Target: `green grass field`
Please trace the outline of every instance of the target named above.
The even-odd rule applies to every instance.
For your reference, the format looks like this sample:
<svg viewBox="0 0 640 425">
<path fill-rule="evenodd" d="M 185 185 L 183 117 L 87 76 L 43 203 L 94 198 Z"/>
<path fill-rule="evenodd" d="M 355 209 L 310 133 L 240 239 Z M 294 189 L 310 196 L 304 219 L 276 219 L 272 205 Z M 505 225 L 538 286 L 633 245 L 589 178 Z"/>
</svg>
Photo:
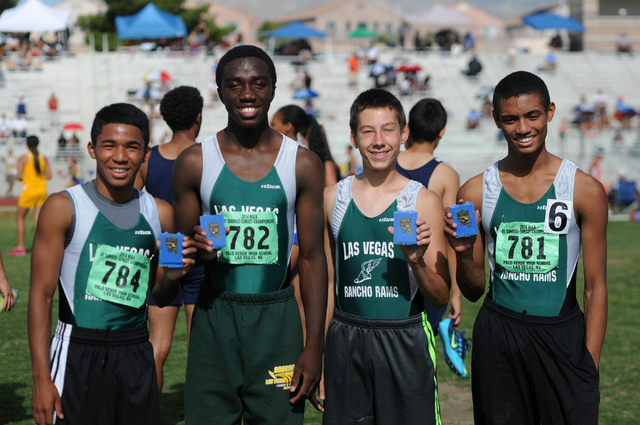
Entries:
<svg viewBox="0 0 640 425">
<path fill-rule="evenodd" d="M 640 286 L 637 281 L 640 274 L 640 224 L 628 222 L 613 222 L 608 227 L 608 249 L 609 318 L 606 338 L 600 365 L 601 381 L 601 391 L 600 424 L 636 425 L 640 416 L 639 392 L 640 368 L 636 362 L 640 348 L 640 334 L 636 326 L 640 321 Z M 26 319 L 29 281 L 30 257 L 15 258 L 5 255 L 16 243 L 14 214 L 10 212 L 0 212 L 0 245 L 5 266 L 11 285 L 20 291 L 20 297 L 13 311 L 0 315 L 0 424 L 32 424 L 30 404 L 32 384 Z M 172 351 L 165 367 L 165 382 L 161 405 L 163 425 L 184 424 L 183 396 L 187 349 L 186 342 L 186 325 L 182 311 L 178 321 Z M 440 347 L 438 347 L 439 376 L 440 382 L 450 382 L 466 390 L 470 391 L 470 380 L 455 377 L 444 363 Z M 463 306 L 465 316 L 460 328 L 470 333 L 479 305 L 466 302 Z M 305 424 L 321 424 L 321 416 L 308 405 Z M 27 231 L 29 240 L 33 230 L 32 221 L 29 216 Z M 444 416 L 443 424 L 450 424 Z"/>
</svg>

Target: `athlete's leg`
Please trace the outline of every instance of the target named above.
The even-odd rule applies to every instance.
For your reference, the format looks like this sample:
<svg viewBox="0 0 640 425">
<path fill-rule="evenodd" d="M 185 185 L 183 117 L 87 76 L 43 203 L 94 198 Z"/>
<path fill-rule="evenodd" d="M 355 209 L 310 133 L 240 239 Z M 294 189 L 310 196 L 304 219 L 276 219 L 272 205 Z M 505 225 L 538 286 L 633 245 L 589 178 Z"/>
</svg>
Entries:
<svg viewBox="0 0 640 425">
<path fill-rule="evenodd" d="M 161 307 L 148 305 L 148 311 L 150 338 L 153 347 L 158 383 L 159 392 L 161 392 L 163 387 L 163 368 L 170 351 L 177 317 L 179 311 L 179 307 L 171 306 Z"/>
<path fill-rule="evenodd" d="M 39 214 L 42 206 L 42 204 L 40 205 L 35 206 L 34 211 L 34 232 L 36 227 L 37 226 Z"/>
<path fill-rule="evenodd" d="M 187 325 L 187 344 L 189 341 L 191 329 L 191 325 L 194 309 L 194 304 L 186 304 L 184 307 Z"/>
<path fill-rule="evenodd" d="M 28 212 L 28 208 L 17 207 L 16 219 L 17 229 L 17 247 L 25 247 L 25 218 Z"/>
</svg>

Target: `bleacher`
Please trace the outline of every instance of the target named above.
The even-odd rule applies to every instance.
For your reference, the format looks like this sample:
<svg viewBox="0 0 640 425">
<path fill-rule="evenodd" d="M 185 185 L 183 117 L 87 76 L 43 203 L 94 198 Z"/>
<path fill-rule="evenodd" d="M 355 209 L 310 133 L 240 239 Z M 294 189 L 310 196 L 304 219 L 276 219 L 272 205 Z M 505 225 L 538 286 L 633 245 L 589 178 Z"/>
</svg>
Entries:
<svg viewBox="0 0 640 425">
<path fill-rule="evenodd" d="M 0 111 L 13 119 L 17 94 L 24 92 L 28 101 L 29 134 L 37 134 L 41 141 L 41 150 L 52 162 L 53 179 L 50 184 L 51 192 L 66 187 L 66 163 L 57 152 L 57 141 L 61 130 L 48 128 L 47 99 L 53 91 L 59 99 L 59 120 L 62 124 L 73 121 L 82 123 L 86 129 L 77 132 L 82 150 L 90 138 L 89 133 L 94 114 L 100 107 L 113 102 L 138 102 L 130 94 L 143 87 L 142 74 L 155 69 L 165 69 L 177 78 L 170 85 L 191 85 L 199 88 L 206 101 L 200 140 L 224 127 L 228 118 L 223 105 L 212 103 L 209 98 L 209 83 L 213 78 L 213 66 L 220 52 L 215 56 L 120 51 L 109 53 L 80 53 L 53 61 L 44 61 L 42 71 L 8 71 L 2 62 L 5 85 L 0 88 Z M 553 73 L 540 70 L 539 74 L 548 84 L 552 99 L 557 105 L 556 117 L 549 126 L 548 145 L 551 151 L 572 160 L 585 171 L 598 148 L 604 150 L 605 158 L 601 161 L 603 181 L 614 182 L 618 168 L 624 167 L 632 179 L 640 180 L 640 158 L 631 147 L 638 142 L 638 123 L 634 121 L 633 130 L 623 130 L 625 146 L 613 146 L 613 134 L 618 125 L 613 119 L 611 128 L 581 136 L 577 128 L 571 127 L 563 145 L 558 138 L 561 119 L 572 120 L 572 109 L 584 94 L 589 100 L 599 88 L 608 96 L 608 112 L 612 115 L 615 100 L 621 93 L 631 105 L 640 106 L 640 58 L 600 52 L 560 52 L 558 56 L 558 70 Z M 450 113 L 447 132 L 436 153 L 460 172 L 462 182 L 480 172 L 489 164 L 505 155 L 506 147 L 491 119 L 483 119 L 480 129 L 466 130 L 466 114 L 473 107 L 480 110 L 482 102 L 475 95 L 483 85 L 494 85 L 504 76 L 517 68 L 537 73 L 544 63 L 543 54 L 522 54 L 518 56 L 515 69 L 508 68 L 506 52 L 478 54 L 484 68 L 478 79 L 468 79 L 461 74 L 469 59 L 470 55 L 445 56 L 437 52 L 419 53 L 394 49 L 381 49 L 380 60 L 397 64 L 403 60 L 417 62 L 424 69 L 417 74 L 420 81 L 429 73 L 431 91 L 401 97 L 407 113 L 416 101 L 427 95 L 441 99 Z M 349 106 L 359 92 L 373 86 L 373 79 L 369 77 L 367 67 L 361 66 L 358 86 L 349 86 L 347 59 L 351 51 L 335 49 L 331 56 L 313 60 L 306 65 L 312 80 L 312 88 L 321 95 L 314 99 L 314 106 L 320 112 L 319 121 L 325 128 L 334 157 L 338 163 L 346 162 L 345 146 L 349 143 Z M 304 107 L 304 100 L 294 100 L 291 85 L 294 69 L 291 57 L 275 57 L 278 74 L 276 95 L 270 113 L 292 102 Z M 168 129 L 162 119 L 152 121 L 152 144 L 157 144 Z M 24 144 L 11 139 L 0 142 L 0 157 L 10 147 L 20 156 L 26 149 Z M 93 178 L 93 165 L 86 154 L 79 167 L 83 179 Z M 0 193 L 4 193 L 4 179 L 1 180 Z"/>
</svg>

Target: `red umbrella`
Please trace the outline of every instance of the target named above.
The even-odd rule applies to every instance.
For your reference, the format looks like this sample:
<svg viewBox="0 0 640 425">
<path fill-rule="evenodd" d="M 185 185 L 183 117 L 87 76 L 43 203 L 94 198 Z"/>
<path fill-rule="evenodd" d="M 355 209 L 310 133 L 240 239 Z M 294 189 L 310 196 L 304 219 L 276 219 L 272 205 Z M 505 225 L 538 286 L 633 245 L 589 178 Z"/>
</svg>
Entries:
<svg viewBox="0 0 640 425">
<path fill-rule="evenodd" d="M 142 76 L 142 80 L 148 82 L 169 82 L 174 79 L 173 75 L 169 71 L 157 69 L 146 73 Z"/>
<path fill-rule="evenodd" d="M 76 130 L 83 130 L 84 128 L 82 124 L 75 122 L 71 122 L 69 123 L 68 123 L 63 126 L 63 130 L 67 130 L 71 131 Z"/>
<path fill-rule="evenodd" d="M 410 63 L 404 63 L 395 70 L 398 72 L 416 72 L 422 70 L 422 69 L 418 64 Z"/>
</svg>

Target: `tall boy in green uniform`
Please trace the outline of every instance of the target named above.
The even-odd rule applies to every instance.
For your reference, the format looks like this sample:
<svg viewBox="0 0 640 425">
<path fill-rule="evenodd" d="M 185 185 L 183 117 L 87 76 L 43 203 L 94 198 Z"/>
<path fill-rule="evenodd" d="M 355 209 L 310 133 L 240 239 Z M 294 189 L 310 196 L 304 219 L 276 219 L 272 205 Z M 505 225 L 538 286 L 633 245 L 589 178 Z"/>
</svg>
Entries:
<svg viewBox="0 0 640 425">
<path fill-rule="evenodd" d="M 443 205 L 436 194 L 397 172 L 395 165 L 401 146 L 409 136 L 402 104 L 395 96 L 385 90 L 371 89 L 360 94 L 353 103 L 350 116 L 351 142 L 362 156 L 363 171 L 325 189 L 325 246 L 331 251 L 327 256 L 335 261 L 335 280 L 330 279 L 328 311 L 333 317 L 327 330 L 325 360 L 324 424 L 440 424 L 440 417 L 435 366 L 435 341 L 423 305 L 423 296 L 438 308 L 448 303 L 450 289 L 447 258 L 447 244 L 443 232 Z M 394 211 L 417 211 L 417 244 L 401 246 L 393 243 Z"/>
<path fill-rule="evenodd" d="M 313 394 L 320 380 L 326 305 L 326 262 L 322 245 L 322 197 L 324 182 L 314 177 L 323 174 L 323 167 L 316 155 L 269 127 L 268 110 L 275 94 L 276 78 L 275 67 L 270 57 L 258 47 L 245 45 L 230 50 L 220 59 L 216 74 L 219 96 L 228 113 L 227 127 L 196 145 L 186 149 L 176 161 L 173 172 L 174 204 L 177 229 L 186 234 L 193 234 L 202 214 L 223 214 L 228 231 L 226 248 L 213 252 L 212 243 L 198 225 L 196 236 L 207 277 L 200 290 L 194 312 L 189 348 L 185 394 L 185 420 L 191 425 L 212 423 L 225 424 L 303 424 L 304 399 Z M 304 348 L 299 310 L 288 274 L 295 218 L 298 227 L 301 293 L 306 314 L 307 339 Z"/>
<path fill-rule="evenodd" d="M 474 202 L 480 230 L 479 236 L 456 239 L 455 225 L 448 214 L 446 232 L 450 243 L 456 252 L 458 282 L 463 295 L 474 303 L 485 293 L 484 247 L 489 253 L 491 285 L 475 322 L 472 355 L 472 387 L 475 424 L 598 424 L 599 380 L 598 366 L 605 333 L 607 312 L 606 265 L 606 229 L 608 216 L 606 194 L 600 183 L 568 161 L 551 154 L 546 148 L 547 124 L 552 120 L 556 108 L 543 81 L 534 74 L 520 71 L 506 76 L 495 88 L 493 100 L 493 119 L 509 144 L 507 156 L 464 184 L 458 192 L 458 200 Z M 576 298 L 577 267 L 581 244 L 583 248 L 584 278 L 584 316 Z"/>
<path fill-rule="evenodd" d="M 173 231 L 173 212 L 170 204 L 134 189 L 136 173 L 149 154 L 149 125 L 146 115 L 133 105 L 120 103 L 105 107 L 96 114 L 88 147 L 89 155 L 96 160 L 96 179 L 50 196 L 43 206 L 33 244 L 28 315 L 28 325 L 34 385 L 31 407 L 37 424 L 159 424 L 158 390 L 152 349 L 146 324 L 146 297 L 148 285 L 160 306 L 169 303 L 178 291 L 177 281 L 189 267 L 160 271 L 155 285 L 158 260 L 156 244 L 162 231 Z M 52 300 L 57 286 L 59 289 L 59 319 L 53 339 L 51 335 Z M 184 263 L 192 264 L 194 260 L 185 258 Z M 193 247 L 182 253 L 196 252 Z"/>
</svg>

